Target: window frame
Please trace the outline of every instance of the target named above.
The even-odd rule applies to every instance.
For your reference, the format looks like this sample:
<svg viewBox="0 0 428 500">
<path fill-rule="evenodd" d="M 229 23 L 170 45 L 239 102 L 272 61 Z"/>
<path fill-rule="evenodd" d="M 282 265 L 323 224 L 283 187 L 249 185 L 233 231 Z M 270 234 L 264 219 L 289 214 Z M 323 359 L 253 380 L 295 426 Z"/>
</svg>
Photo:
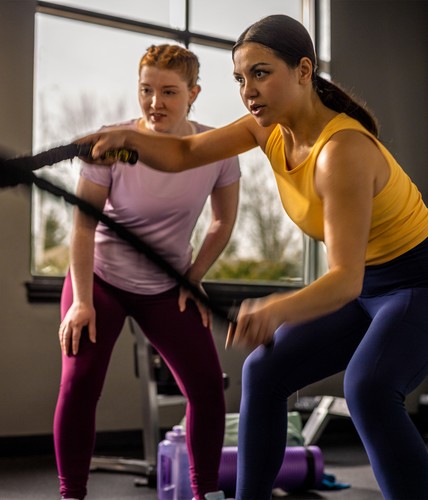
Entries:
<svg viewBox="0 0 428 500">
<path fill-rule="evenodd" d="M 166 38 L 182 44 L 187 47 L 191 44 L 195 44 L 227 50 L 231 50 L 235 42 L 226 38 L 222 38 L 189 31 L 190 8 L 190 0 L 185 0 L 185 29 L 178 29 L 84 9 L 43 1 L 37 0 L 35 12 L 62 18 L 151 35 Z M 282 284 L 256 281 L 252 282 L 208 280 L 203 282 L 204 286 L 213 302 L 216 306 L 228 309 L 231 305 L 240 303 L 246 297 L 260 297 L 271 293 L 297 290 L 305 286 L 318 277 L 321 267 L 319 255 L 319 243 L 305 236 L 303 252 L 303 279 Z M 31 280 L 25 283 L 28 303 L 56 303 L 60 302 L 64 277 L 54 277 L 33 275 Z M 302 16 L 312 34 L 316 34 L 319 26 L 320 11 L 317 7 L 319 0 L 302 0 Z M 314 35 L 315 45 L 319 43 L 318 37 Z"/>
</svg>

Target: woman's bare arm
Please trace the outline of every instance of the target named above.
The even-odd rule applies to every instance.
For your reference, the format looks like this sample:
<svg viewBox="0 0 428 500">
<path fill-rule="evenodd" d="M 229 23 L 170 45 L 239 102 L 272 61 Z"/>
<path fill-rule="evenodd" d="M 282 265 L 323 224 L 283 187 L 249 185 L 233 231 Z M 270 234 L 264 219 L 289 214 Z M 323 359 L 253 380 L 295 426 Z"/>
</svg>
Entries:
<svg viewBox="0 0 428 500">
<path fill-rule="evenodd" d="M 93 143 L 92 156 L 97 163 L 110 164 L 113 162 L 101 160 L 102 154 L 109 150 L 122 148 L 134 150 L 138 153 L 139 159 L 146 164 L 155 169 L 168 172 L 177 172 L 200 166 L 240 154 L 257 146 L 263 147 L 273 127 L 263 128 L 258 125 L 250 114 L 226 126 L 189 136 L 180 137 L 169 134 L 162 134 L 149 131 L 140 132 L 127 129 L 118 128 L 88 135 L 77 140 L 77 143 Z"/>
<path fill-rule="evenodd" d="M 71 239 L 70 252 L 70 269 L 73 286 L 73 303 L 60 325 L 60 340 L 62 349 L 65 354 L 69 353 L 70 347 L 73 354 L 77 354 L 81 335 L 82 328 L 87 326 L 90 340 L 94 343 L 96 338 L 95 323 L 95 312 L 93 306 L 93 275 L 94 239 L 97 220 L 75 208 L 74 221 Z M 104 206 L 108 193 L 108 187 L 97 185 L 81 177 L 77 189 L 77 195 L 101 211 Z"/>
</svg>

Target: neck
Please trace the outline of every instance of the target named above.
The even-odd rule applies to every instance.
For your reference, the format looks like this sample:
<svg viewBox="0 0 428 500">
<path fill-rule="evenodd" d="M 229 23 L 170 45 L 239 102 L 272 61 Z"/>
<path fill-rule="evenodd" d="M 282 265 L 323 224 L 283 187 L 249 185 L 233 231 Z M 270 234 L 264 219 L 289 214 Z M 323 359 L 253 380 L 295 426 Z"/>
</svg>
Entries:
<svg viewBox="0 0 428 500">
<path fill-rule="evenodd" d="M 178 135 L 184 136 L 185 135 L 193 135 L 197 133 L 195 125 L 190 121 L 186 119 L 186 121 L 184 122 Z"/>
<path fill-rule="evenodd" d="M 164 133 L 167 133 L 179 136 L 183 136 L 196 134 L 197 132 L 196 126 L 190 121 L 186 119 L 178 125 L 172 129 Z M 148 126 L 143 116 L 138 121 L 137 127 L 141 130 L 153 130 Z"/>
<path fill-rule="evenodd" d="M 302 110 L 300 111 L 298 119 L 292 124 L 282 125 L 283 134 L 291 144 L 302 146 L 312 146 L 316 141 L 328 122 L 332 120 L 338 113 L 322 104 L 318 99 L 313 106 L 309 107 L 306 111 Z"/>
</svg>

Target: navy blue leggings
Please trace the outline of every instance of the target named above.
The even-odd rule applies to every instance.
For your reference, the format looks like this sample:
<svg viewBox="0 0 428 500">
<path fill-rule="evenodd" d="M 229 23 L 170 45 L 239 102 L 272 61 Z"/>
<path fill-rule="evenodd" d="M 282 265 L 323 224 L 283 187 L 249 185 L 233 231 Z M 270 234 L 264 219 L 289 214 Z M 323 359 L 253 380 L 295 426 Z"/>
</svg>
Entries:
<svg viewBox="0 0 428 500">
<path fill-rule="evenodd" d="M 287 398 L 302 387 L 344 370 L 344 392 L 353 421 L 364 445 L 383 496 L 388 500 L 417 500 L 428 499 L 428 453 L 424 442 L 408 415 L 404 406 L 405 397 L 428 376 L 428 246 L 425 242 L 413 250 L 385 265 L 373 266 L 366 268 L 363 295 L 336 312 L 316 320 L 295 326 L 283 325 L 277 330 L 271 345 L 257 347 L 246 360 L 243 369 L 243 388 L 240 413 L 237 500 L 270 500 L 274 481 L 283 460 L 287 430 Z M 417 283 L 417 287 L 410 287 L 409 283 Z"/>
<path fill-rule="evenodd" d="M 78 355 L 62 356 L 62 377 L 54 421 L 54 439 L 61 494 L 65 498 L 84 498 L 95 437 L 95 416 L 97 403 L 100 397 L 112 351 L 127 316 L 132 316 L 138 323 L 151 343 L 164 358 L 187 400 L 186 419 L 186 437 L 189 455 L 191 483 L 195 498 L 202 499 L 205 493 L 217 490 L 218 472 L 224 435 L 225 407 L 222 372 L 214 342 L 210 330 L 204 327 L 194 301 L 188 301 L 186 311 L 180 312 L 178 308 L 178 287 L 157 295 L 144 296 L 117 289 L 95 276 L 94 280 L 94 304 L 96 311 L 97 342 L 93 345 L 86 335 L 82 335 Z M 64 284 L 61 306 L 61 316 L 65 315 L 73 300 L 73 294 L 70 276 L 67 276 Z"/>
</svg>

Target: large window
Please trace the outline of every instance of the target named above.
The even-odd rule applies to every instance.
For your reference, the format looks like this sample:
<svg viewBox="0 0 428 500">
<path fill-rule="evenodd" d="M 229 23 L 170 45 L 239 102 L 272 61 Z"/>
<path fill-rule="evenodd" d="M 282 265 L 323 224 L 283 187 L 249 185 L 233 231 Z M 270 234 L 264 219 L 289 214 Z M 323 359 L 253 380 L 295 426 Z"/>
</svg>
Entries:
<svg viewBox="0 0 428 500">
<path fill-rule="evenodd" d="M 201 67 L 200 83 L 203 90 L 193 108 L 191 118 L 213 126 L 225 124 L 246 113 L 232 77 L 231 43 L 247 25 L 267 14 L 281 12 L 303 20 L 308 1 L 265 0 L 262 5 L 254 0 L 241 0 L 234 2 L 202 0 L 195 1 L 171 0 L 152 2 L 129 0 L 120 2 L 103 0 L 71 0 L 52 3 L 39 2 L 36 18 L 34 144 L 35 152 L 72 141 L 75 137 L 94 130 L 105 124 L 120 122 L 140 115 L 137 98 L 138 62 L 143 52 L 153 43 L 184 43 L 199 56 Z M 207 277 L 224 280 L 284 281 L 301 278 L 303 271 L 303 238 L 300 232 L 284 214 L 270 167 L 262 151 L 254 150 L 241 156 L 242 181 L 239 217 L 230 244 Z M 35 276 L 63 276 L 68 266 L 68 250 L 72 216 L 71 207 L 35 188 L 33 199 L 33 227 L 32 269 Z M 40 174 L 69 190 L 74 191 L 79 174 L 78 160 L 43 169 Z M 207 206 L 194 233 L 194 247 L 198 246 L 209 214 Z"/>
<path fill-rule="evenodd" d="M 59 5 L 74 8 L 87 10 L 102 14 L 121 17 L 142 22 L 183 30 L 185 29 L 186 0 L 119 0 L 56 0 L 52 3 Z M 201 4 L 208 4 L 205 0 Z M 45 2 L 38 2 L 43 5 Z"/>
</svg>

